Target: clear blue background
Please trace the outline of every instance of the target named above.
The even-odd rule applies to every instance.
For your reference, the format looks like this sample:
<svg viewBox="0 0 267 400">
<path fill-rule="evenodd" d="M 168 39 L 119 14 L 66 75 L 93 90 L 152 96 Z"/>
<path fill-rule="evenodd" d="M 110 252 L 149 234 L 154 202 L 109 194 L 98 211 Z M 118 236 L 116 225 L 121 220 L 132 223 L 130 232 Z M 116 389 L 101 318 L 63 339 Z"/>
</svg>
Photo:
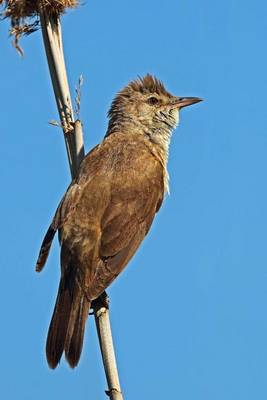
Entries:
<svg viewBox="0 0 267 400">
<path fill-rule="evenodd" d="M 266 189 L 267 151 L 267 114 L 266 110 L 267 74 L 267 1 L 229 0 L 218 2 L 211 0 L 156 0 L 127 2 L 120 0 L 107 2 L 89 1 L 63 17 L 64 42 L 71 87 L 74 88 L 80 74 L 84 76 L 82 111 L 87 151 L 102 139 L 107 125 L 106 112 L 115 93 L 132 78 L 150 72 L 162 79 L 170 91 L 177 95 L 202 96 L 206 101 L 182 111 L 180 126 L 173 136 L 169 163 L 171 193 L 157 217 L 150 233 L 125 272 L 110 289 L 112 324 L 123 391 L 127 400 L 168 399 L 196 400 L 263 400 L 267 398 L 267 193 Z M 59 277 L 59 250 L 56 241 L 46 269 L 40 276 L 34 272 L 34 265 L 42 238 L 56 207 L 70 180 L 63 139 L 60 130 L 47 124 L 50 119 L 58 119 L 40 34 L 36 33 L 21 41 L 26 54 L 22 60 L 9 43 L 7 22 L 0 22 L 0 88 L 1 145 L 0 150 L 1 202 L 1 279 L 0 302 L 1 324 L 0 336 L 1 372 L 0 398 L 13 400 L 54 399 L 105 399 L 104 390 L 106 386 L 93 319 L 89 320 L 81 362 L 73 372 L 63 360 L 55 372 L 48 369 L 44 355 L 45 338 L 55 299 Z"/>
</svg>

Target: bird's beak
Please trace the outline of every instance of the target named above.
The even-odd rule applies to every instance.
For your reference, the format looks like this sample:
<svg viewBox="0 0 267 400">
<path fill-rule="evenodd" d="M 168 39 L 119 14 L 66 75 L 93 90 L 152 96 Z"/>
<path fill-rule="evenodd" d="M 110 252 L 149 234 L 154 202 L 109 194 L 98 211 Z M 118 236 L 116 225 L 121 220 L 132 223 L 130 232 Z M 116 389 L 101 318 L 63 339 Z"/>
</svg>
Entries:
<svg viewBox="0 0 267 400">
<path fill-rule="evenodd" d="M 177 97 L 172 103 L 172 104 L 175 108 L 179 108 L 180 109 L 184 107 L 186 107 L 199 102 L 203 101 L 203 99 L 196 97 Z"/>
</svg>

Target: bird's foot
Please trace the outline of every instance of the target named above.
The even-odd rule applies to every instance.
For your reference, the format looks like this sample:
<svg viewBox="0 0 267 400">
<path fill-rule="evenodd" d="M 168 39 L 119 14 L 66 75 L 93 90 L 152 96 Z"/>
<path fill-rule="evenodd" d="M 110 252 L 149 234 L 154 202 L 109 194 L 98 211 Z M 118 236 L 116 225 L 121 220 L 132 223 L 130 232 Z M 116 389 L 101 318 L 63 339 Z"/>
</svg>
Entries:
<svg viewBox="0 0 267 400">
<path fill-rule="evenodd" d="M 105 290 L 99 297 L 92 301 L 91 308 L 92 311 L 89 313 L 90 315 L 94 314 L 95 310 L 98 310 L 103 307 L 109 309 L 109 298 Z"/>
</svg>

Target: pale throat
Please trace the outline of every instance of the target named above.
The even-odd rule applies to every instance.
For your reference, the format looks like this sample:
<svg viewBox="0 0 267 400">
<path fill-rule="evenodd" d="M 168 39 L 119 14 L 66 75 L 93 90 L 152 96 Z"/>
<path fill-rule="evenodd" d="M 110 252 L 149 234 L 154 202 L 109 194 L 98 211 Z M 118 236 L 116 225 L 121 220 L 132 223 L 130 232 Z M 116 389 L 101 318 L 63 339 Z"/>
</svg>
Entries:
<svg viewBox="0 0 267 400">
<path fill-rule="evenodd" d="M 179 113 L 178 109 L 173 109 L 170 114 L 162 113 L 158 113 L 155 117 L 155 123 L 152 130 L 151 135 L 151 141 L 152 141 L 160 146 L 162 150 L 165 154 L 165 159 L 167 164 L 169 152 L 169 147 L 171 139 L 173 132 L 179 123 Z"/>
<path fill-rule="evenodd" d="M 179 110 L 175 109 L 177 110 L 172 110 L 171 117 L 173 118 L 166 120 L 165 116 L 161 114 L 157 116 L 157 122 L 150 135 L 150 141 L 157 146 L 157 150 L 156 151 L 159 158 L 163 167 L 164 175 L 164 189 L 165 193 L 170 194 L 169 183 L 169 175 L 167 167 L 168 160 L 169 154 L 169 148 L 171 139 L 173 132 L 179 123 Z"/>
</svg>

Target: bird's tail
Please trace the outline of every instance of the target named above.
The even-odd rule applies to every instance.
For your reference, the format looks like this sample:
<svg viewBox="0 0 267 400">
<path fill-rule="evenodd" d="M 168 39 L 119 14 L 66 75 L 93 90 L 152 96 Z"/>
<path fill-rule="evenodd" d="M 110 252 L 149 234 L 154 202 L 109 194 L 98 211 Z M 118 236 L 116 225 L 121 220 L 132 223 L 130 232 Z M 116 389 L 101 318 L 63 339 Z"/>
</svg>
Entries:
<svg viewBox="0 0 267 400">
<path fill-rule="evenodd" d="M 75 276 L 76 274 L 75 268 L 68 268 L 68 272 L 61 277 L 58 293 L 54 310 L 48 333 L 46 345 L 46 353 L 49 366 L 54 369 L 58 364 L 64 350 L 66 359 L 71 367 L 73 368 L 78 365 L 82 349 L 85 326 L 90 307 L 90 303 L 84 293 Z"/>
</svg>

